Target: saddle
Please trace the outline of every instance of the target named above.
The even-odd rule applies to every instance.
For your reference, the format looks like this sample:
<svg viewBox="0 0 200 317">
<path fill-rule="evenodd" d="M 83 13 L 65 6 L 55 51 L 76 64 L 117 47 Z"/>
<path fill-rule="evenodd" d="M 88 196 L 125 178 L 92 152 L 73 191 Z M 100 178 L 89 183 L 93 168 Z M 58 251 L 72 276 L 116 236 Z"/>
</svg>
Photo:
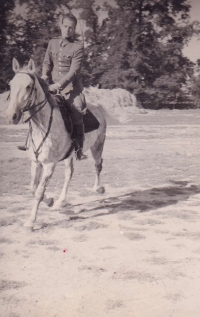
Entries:
<svg viewBox="0 0 200 317">
<path fill-rule="evenodd" d="M 70 110 L 62 95 L 57 95 L 55 96 L 54 96 L 56 103 L 60 110 L 67 132 L 71 134 L 72 143 L 71 147 L 64 157 L 61 160 L 61 161 L 67 158 L 71 154 L 73 150 L 75 150 L 76 156 L 80 148 L 80 145 L 74 129 L 72 120 L 70 116 Z M 96 117 L 95 117 L 89 109 L 86 109 L 86 113 L 83 116 L 84 129 L 84 133 L 87 133 L 95 130 L 98 129 L 100 124 Z"/>
<path fill-rule="evenodd" d="M 59 107 L 65 126 L 68 133 L 72 134 L 72 139 L 73 137 L 73 124 L 70 115 L 70 110 L 66 103 L 64 103 L 62 96 L 58 95 L 55 96 L 55 97 L 57 104 Z M 85 114 L 83 115 L 84 131 L 86 133 L 91 132 L 99 128 L 100 123 L 99 122 L 89 109 L 87 109 Z"/>
</svg>

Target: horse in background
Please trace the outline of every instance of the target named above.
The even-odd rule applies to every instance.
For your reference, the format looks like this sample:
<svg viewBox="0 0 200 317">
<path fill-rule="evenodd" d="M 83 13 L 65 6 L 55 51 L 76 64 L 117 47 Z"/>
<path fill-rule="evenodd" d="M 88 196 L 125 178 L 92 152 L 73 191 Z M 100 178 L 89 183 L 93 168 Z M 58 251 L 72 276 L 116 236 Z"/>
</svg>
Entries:
<svg viewBox="0 0 200 317">
<path fill-rule="evenodd" d="M 18 124 L 24 112 L 27 111 L 29 115 L 30 132 L 29 141 L 29 147 L 27 152 L 32 162 L 31 167 L 31 190 L 34 195 L 34 202 L 30 217 L 25 223 L 24 226 L 32 229 L 38 213 L 39 204 L 43 201 L 49 206 L 59 210 L 61 208 L 65 206 L 67 202 L 66 198 L 69 185 L 74 171 L 73 160 L 75 155 L 71 133 L 67 131 L 59 108 L 54 105 L 53 98 L 49 95 L 48 91 L 44 89 L 45 85 L 41 85 L 42 81 L 35 73 L 35 64 L 31 58 L 26 68 L 20 69 L 18 61 L 14 58 L 12 63 L 15 74 L 14 78 L 10 82 L 10 94 L 9 103 L 6 114 L 10 124 Z M 102 169 L 102 153 L 106 136 L 106 122 L 102 110 L 100 106 L 88 105 L 88 108 L 99 122 L 99 128 L 91 132 L 85 133 L 85 138 L 83 152 L 90 149 L 95 162 L 96 178 L 95 176 L 94 190 L 100 193 L 105 191 L 104 187 L 100 186 L 100 173 Z M 47 185 L 53 173 L 57 163 L 64 158 L 65 168 L 65 181 L 60 195 L 58 199 L 55 203 L 52 197 L 47 197 L 45 193 Z"/>
</svg>

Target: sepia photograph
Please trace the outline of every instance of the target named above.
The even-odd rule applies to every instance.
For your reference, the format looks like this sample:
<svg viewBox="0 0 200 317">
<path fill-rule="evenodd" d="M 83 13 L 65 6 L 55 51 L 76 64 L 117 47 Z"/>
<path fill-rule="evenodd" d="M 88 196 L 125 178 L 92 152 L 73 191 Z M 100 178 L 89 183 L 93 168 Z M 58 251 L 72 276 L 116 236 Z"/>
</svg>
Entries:
<svg viewBox="0 0 200 317">
<path fill-rule="evenodd" d="M 200 0 L 0 0 L 0 317 L 200 317 L 200 312 L 200 125 Z"/>
</svg>

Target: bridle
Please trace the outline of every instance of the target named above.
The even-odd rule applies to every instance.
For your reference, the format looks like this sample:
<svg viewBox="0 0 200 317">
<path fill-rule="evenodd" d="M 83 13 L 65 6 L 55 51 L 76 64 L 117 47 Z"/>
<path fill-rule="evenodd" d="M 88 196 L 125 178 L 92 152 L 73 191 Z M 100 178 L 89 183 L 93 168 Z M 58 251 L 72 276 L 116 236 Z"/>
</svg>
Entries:
<svg viewBox="0 0 200 317">
<path fill-rule="evenodd" d="M 35 115 L 37 113 L 45 106 L 48 100 L 48 99 L 44 90 L 42 86 L 40 87 L 42 88 L 45 95 L 45 99 L 42 101 L 36 104 L 37 97 L 37 93 L 35 85 L 35 77 L 37 77 L 37 75 L 26 72 L 18 72 L 20 73 L 28 75 L 33 81 L 33 84 L 27 100 L 27 102 L 25 106 L 21 111 L 21 113 L 22 117 L 24 113 L 31 110 L 35 109 L 36 109 L 24 122 L 25 123 L 29 122 L 29 131 L 31 139 L 33 146 L 33 150 L 36 157 L 37 162 L 38 161 L 39 151 L 40 150 L 49 134 L 50 131 L 53 118 L 53 110 L 54 108 L 50 102 L 49 103 L 51 107 L 51 111 L 49 121 L 48 127 L 46 132 L 41 142 L 37 148 L 36 147 L 33 140 L 32 135 L 32 130 L 31 120 Z M 35 89 L 35 100 L 33 101 L 31 97 L 32 97 L 34 91 Z M 39 78 L 37 78 L 39 82 L 40 84 Z M 37 109 L 36 108 L 39 106 L 41 106 Z"/>
<path fill-rule="evenodd" d="M 41 107 L 34 112 L 29 118 L 24 121 L 24 123 L 26 123 L 30 121 L 32 117 L 34 117 L 36 113 L 40 111 L 46 104 L 48 100 L 47 101 L 46 93 L 45 95 L 45 99 L 39 103 L 37 104 L 35 104 L 35 102 L 37 99 L 37 92 L 35 86 L 35 76 L 37 76 L 27 72 L 18 72 L 20 73 L 28 75 L 33 81 L 33 84 L 27 100 L 27 102 L 25 106 L 21 111 L 21 115 L 22 114 L 28 111 L 32 110 L 41 105 Z M 33 103 L 32 104 L 32 100 L 30 98 L 32 95 L 33 93 L 35 89 L 35 99 Z"/>
</svg>

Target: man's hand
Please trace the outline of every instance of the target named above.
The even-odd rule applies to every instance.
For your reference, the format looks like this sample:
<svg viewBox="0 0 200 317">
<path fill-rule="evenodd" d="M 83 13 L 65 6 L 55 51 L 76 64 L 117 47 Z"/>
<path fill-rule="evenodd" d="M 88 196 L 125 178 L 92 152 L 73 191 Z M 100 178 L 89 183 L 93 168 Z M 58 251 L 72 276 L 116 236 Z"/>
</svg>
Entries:
<svg viewBox="0 0 200 317">
<path fill-rule="evenodd" d="M 45 82 L 48 78 L 48 76 L 46 75 L 42 75 L 41 77 Z"/>
<path fill-rule="evenodd" d="M 61 87 L 59 83 L 56 83 L 49 86 L 49 91 L 57 94 L 59 93 L 60 86 Z"/>
</svg>

